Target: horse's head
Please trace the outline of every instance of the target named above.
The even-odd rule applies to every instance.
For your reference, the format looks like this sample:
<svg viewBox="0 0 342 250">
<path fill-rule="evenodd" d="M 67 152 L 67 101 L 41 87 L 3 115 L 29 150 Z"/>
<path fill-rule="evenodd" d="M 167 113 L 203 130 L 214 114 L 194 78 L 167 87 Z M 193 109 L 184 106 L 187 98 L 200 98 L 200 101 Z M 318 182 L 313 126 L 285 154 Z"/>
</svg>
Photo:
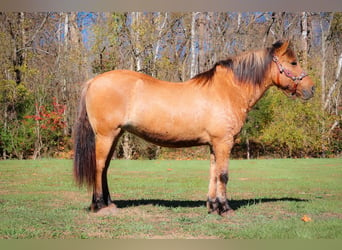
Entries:
<svg viewBox="0 0 342 250">
<path fill-rule="evenodd" d="M 273 44 L 272 53 L 273 59 L 271 70 L 272 74 L 272 78 L 273 84 L 284 91 L 287 95 L 300 97 L 305 100 L 310 99 L 314 94 L 314 84 L 310 77 L 307 74 L 301 67 L 298 62 L 293 50 L 289 48 L 289 41 L 283 42 L 280 41 Z"/>
</svg>

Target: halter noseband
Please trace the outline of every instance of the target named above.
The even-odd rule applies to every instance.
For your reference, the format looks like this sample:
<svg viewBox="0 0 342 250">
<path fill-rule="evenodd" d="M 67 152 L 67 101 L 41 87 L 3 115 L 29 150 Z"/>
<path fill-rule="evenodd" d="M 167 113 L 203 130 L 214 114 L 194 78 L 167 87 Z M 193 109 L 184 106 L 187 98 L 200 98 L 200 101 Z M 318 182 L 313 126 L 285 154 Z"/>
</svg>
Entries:
<svg viewBox="0 0 342 250">
<path fill-rule="evenodd" d="M 297 87 L 300 82 L 304 77 L 308 76 L 308 74 L 304 71 L 298 76 L 293 75 L 292 72 L 282 66 L 282 65 L 279 61 L 278 57 L 277 56 L 273 56 L 273 60 L 277 65 L 280 72 L 280 73 L 284 73 L 287 77 L 294 81 L 295 84 L 293 93 L 291 94 L 294 95 L 296 93 Z"/>
</svg>

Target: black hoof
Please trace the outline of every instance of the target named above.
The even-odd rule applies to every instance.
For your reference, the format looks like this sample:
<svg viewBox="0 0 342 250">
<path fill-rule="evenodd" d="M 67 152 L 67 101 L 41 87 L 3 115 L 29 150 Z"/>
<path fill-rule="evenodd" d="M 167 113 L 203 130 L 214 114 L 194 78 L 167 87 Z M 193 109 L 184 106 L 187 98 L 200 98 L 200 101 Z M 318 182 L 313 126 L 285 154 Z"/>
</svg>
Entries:
<svg viewBox="0 0 342 250">
<path fill-rule="evenodd" d="M 233 209 L 229 207 L 227 200 L 223 202 L 219 202 L 221 201 L 217 198 L 218 199 L 212 200 L 208 199 L 207 203 L 208 213 L 213 214 L 217 214 L 221 216 L 225 216 L 229 215 L 233 213 Z"/>
<path fill-rule="evenodd" d="M 109 198 L 106 203 L 105 201 L 102 197 L 96 198 L 95 199 L 94 196 L 91 204 L 89 208 L 90 211 L 93 212 L 97 212 L 102 209 L 104 208 L 111 207 L 109 206 L 113 205 L 115 206 L 111 200 Z"/>
<path fill-rule="evenodd" d="M 114 205 L 116 204 L 111 203 L 111 204 L 107 206 L 97 210 L 95 214 L 97 216 L 108 216 L 117 215 L 119 213 L 119 209 Z"/>
</svg>

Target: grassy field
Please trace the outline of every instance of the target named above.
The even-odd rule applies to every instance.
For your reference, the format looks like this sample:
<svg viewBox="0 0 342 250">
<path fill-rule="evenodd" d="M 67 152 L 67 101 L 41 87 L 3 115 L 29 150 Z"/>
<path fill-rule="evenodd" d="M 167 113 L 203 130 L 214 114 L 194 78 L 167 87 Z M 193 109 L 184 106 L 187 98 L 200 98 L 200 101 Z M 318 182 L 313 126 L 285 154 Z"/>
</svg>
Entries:
<svg viewBox="0 0 342 250">
<path fill-rule="evenodd" d="M 73 184 L 72 171 L 72 161 L 66 160 L 16 161 L 0 161 L 0 239 L 35 239 L 126 238 L 205 239 L 342 239 L 342 159 L 285 159 L 281 160 L 232 160 L 230 167 L 230 181 L 228 185 L 228 195 L 231 206 L 235 210 L 235 214 L 228 218 L 207 214 L 205 203 L 208 184 L 209 161 L 112 161 L 109 173 L 109 183 L 112 196 L 120 210 L 116 216 L 101 216 L 87 212 L 87 208 L 90 204 L 91 192 L 84 188 L 80 189 Z M 305 215 L 307 220 L 303 221 Z"/>
</svg>

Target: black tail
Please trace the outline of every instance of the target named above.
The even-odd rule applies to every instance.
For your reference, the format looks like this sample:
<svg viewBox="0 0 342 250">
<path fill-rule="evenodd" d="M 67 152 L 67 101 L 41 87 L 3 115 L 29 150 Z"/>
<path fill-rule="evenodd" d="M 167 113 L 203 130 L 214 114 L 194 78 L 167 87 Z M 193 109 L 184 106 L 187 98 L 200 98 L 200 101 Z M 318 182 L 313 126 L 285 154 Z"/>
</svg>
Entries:
<svg viewBox="0 0 342 250">
<path fill-rule="evenodd" d="M 96 166 L 95 143 L 95 136 L 93 130 L 89 121 L 86 109 L 85 96 L 87 89 L 88 84 L 86 84 L 85 88 L 82 94 L 80 103 L 78 119 L 75 125 L 74 140 L 74 176 L 77 184 L 81 186 L 85 184 L 90 187 L 94 186 L 95 180 Z"/>
</svg>

